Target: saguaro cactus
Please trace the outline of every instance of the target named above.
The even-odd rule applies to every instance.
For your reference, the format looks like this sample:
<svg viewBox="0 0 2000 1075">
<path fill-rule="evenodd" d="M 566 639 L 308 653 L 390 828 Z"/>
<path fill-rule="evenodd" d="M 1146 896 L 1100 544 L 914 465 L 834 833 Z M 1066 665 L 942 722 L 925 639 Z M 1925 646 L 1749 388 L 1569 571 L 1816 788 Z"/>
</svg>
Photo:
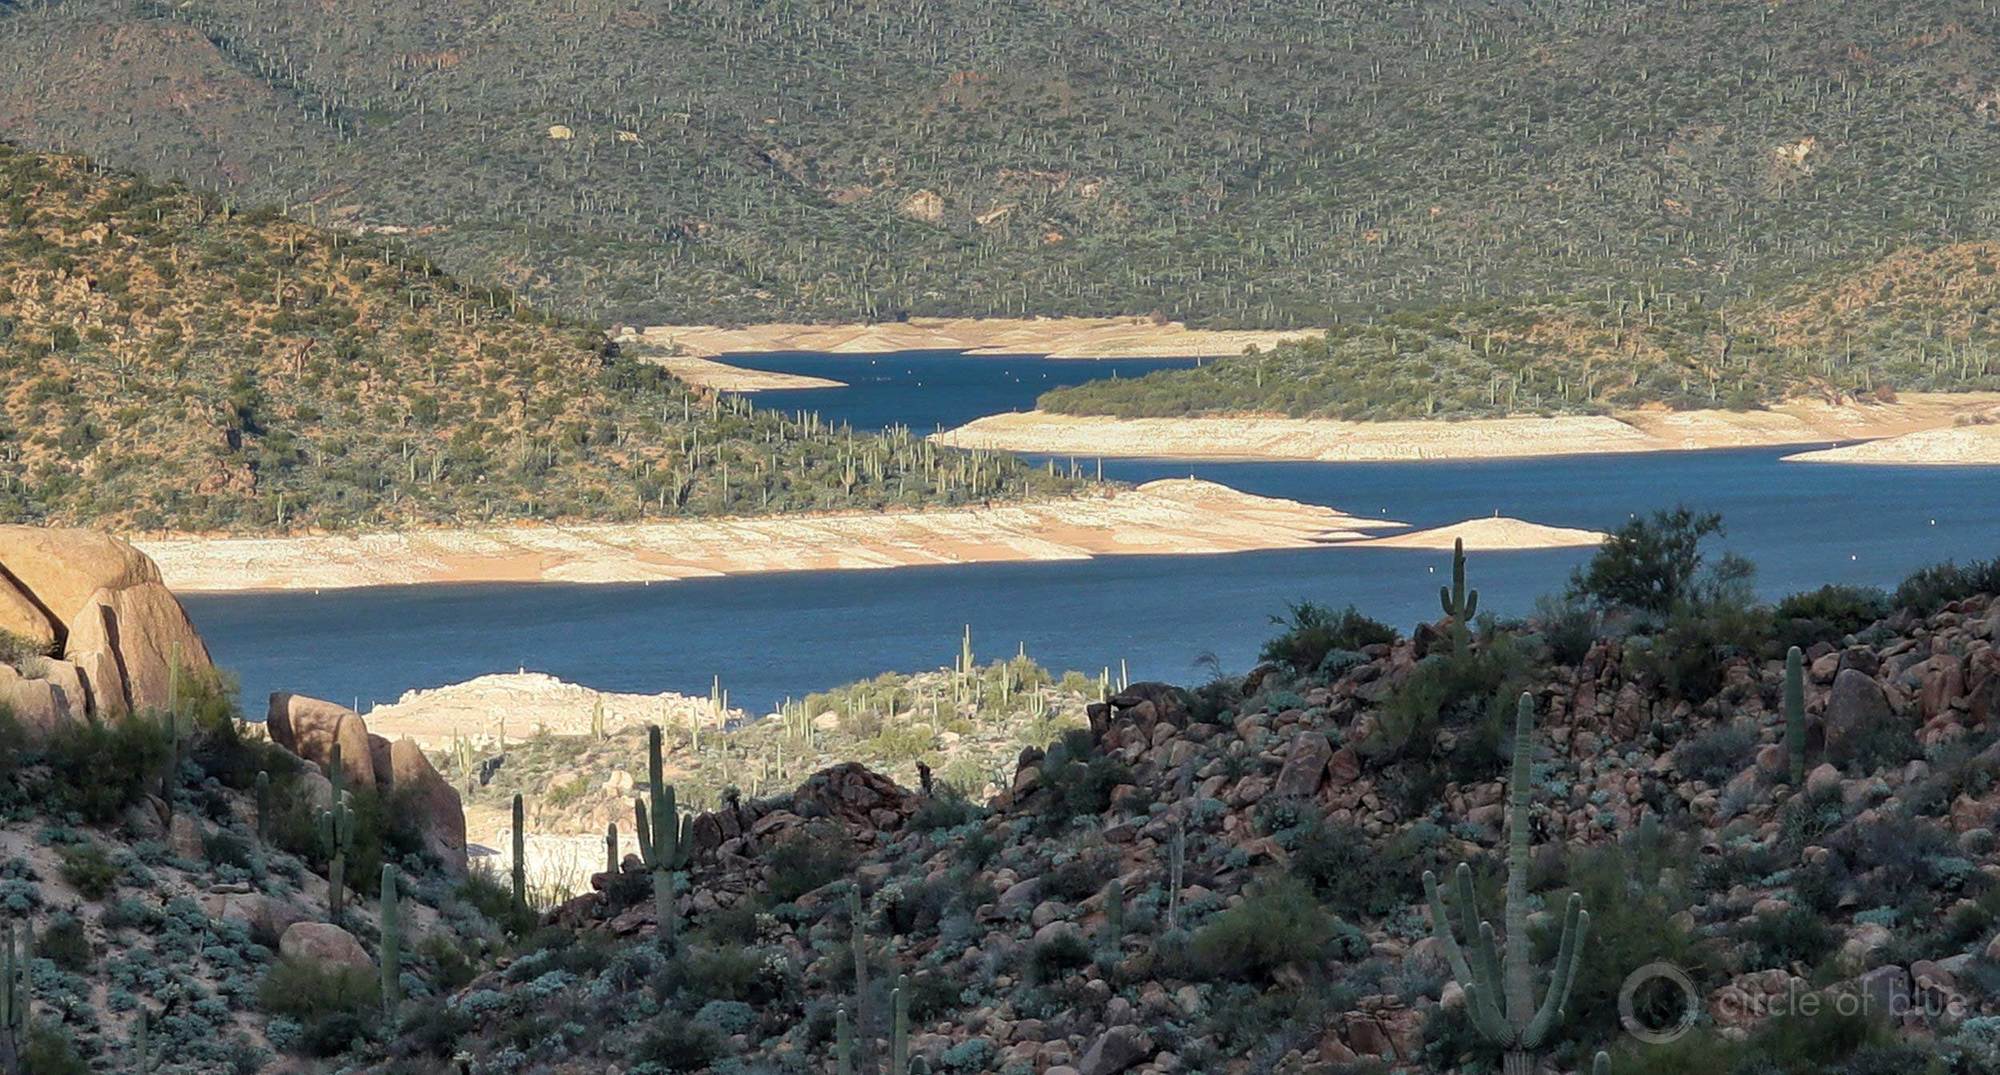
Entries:
<svg viewBox="0 0 2000 1075">
<path fill-rule="evenodd" d="M 847 1009 L 841 1006 L 836 1013 L 836 1054 L 838 1075 L 854 1075 L 854 1051 L 853 1032 Z"/>
<path fill-rule="evenodd" d="M 860 890 L 858 885 L 848 888 L 848 910 L 852 934 L 851 942 L 855 979 L 855 1016 L 857 1021 L 866 1026 L 867 980 L 867 964 L 865 918 Z"/>
<path fill-rule="evenodd" d="M 664 781 L 661 729 L 656 725 L 648 728 L 648 771 L 652 795 L 650 806 L 644 797 L 634 799 L 635 825 L 642 860 L 652 873 L 658 938 L 662 945 L 673 945 L 677 929 L 677 911 L 673 897 L 673 873 L 686 867 L 692 854 L 692 818 L 680 816 L 673 787 Z"/>
<path fill-rule="evenodd" d="M 1806 774 L 1806 725 L 1803 680 L 1803 654 L 1799 647 L 1793 646 L 1787 650 L 1783 697 L 1790 782 L 1795 791 L 1803 788 Z"/>
<path fill-rule="evenodd" d="M 395 870 L 391 865 L 383 864 L 381 872 L 380 895 L 380 962 L 382 1002 L 385 1008 L 393 1010 L 400 999 L 400 911 Z"/>
<path fill-rule="evenodd" d="M 151 1070 L 148 1023 L 151 1016 L 142 1006 L 135 1021 L 134 1037 L 135 1069 L 141 1075 L 145 1075 Z"/>
<path fill-rule="evenodd" d="M 890 1072 L 894 1075 L 901 1075 L 907 1071 L 909 1046 L 908 980 L 906 975 L 899 975 L 892 996 L 893 1021 L 892 1026 Z"/>
<path fill-rule="evenodd" d="M 1461 655 L 1468 653 L 1470 642 L 1470 622 L 1476 614 L 1478 602 L 1478 591 L 1466 589 L 1466 561 L 1462 539 L 1455 539 L 1453 557 L 1451 586 L 1440 586 L 1440 599 L 1444 613 L 1453 620 L 1454 651 Z"/>
<path fill-rule="evenodd" d="M 338 922 L 343 908 L 346 877 L 346 856 L 352 846 L 354 818 L 345 790 L 338 790 L 331 808 L 320 813 L 319 818 L 321 838 L 329 850 L 328 887 L 329 915 L 330 921 Z"/>
<path fill-rule="evenodd" d="M 260 840 L 268 837 L 270 826 L 270 779 L 268 771 L 259 770 L 255 778 L 256 832 Z"/>
<path fill-rule="evenodd" d="M 1167 923 L 1169 930 L 1178 929 L 1182 890 L 1184 885 L 1185 843 L 1185 827 L 1177 827 L 1170 842 L 1170 856 Z"/>
<path fill-rule="evenodd" d="M 1476 1029 L 1503 1050 L 1503 1075 L 1533 1075 L 1539 1063 L 1539 1051 L 1566 1005 L 1588 931 L 1589 917 L 1579 896 L 1572 895 L 1566 907 L 1558 954 L 1551 971 L 1549 988 L 1538 1006 L 1534 999 L 1528 916 L 1530 769 L 1534 720 L 1533 698 L 1524 693 L 1517 708 L 1508 809 L 1509 844 L 1505 915 L 1504 961 L 1491 923 L 1479 920 L 1471 868 L 1463 863 L 1456 869 L 1457 907 L 1473 957 L 1470 962 L 1455 937 L 1433 873 L 1426 871 L 1423 879 L 1432 917 L 1433 931 L 1453 973 L 1465 990 L 1468 1009 Z"/>
<path fill-rule="evenodd" d="M 17 932 L 13 923 L 9 921 L 4 936 L 0 938 L 0 1059 L 12 1060 L 25 1045 L 30 999 L 26 969 L 30 955 L 24 942 L 17 953 Z"/>
<path fill-rule="evenodd" d="M 513 899 L 516 911 L 523 911 L 527 908 L 526 874 L 525 804 L 522 795 L 517 792 L 512 800 L 512 879 Z"/>
<path fill-rule="evenodd" d="M 608 823 L 605 842 L 607 859 L 606 872 L 614 876 L 619 872 L 620 866 L 618 829 L 616 823 Z"/>
</svg>

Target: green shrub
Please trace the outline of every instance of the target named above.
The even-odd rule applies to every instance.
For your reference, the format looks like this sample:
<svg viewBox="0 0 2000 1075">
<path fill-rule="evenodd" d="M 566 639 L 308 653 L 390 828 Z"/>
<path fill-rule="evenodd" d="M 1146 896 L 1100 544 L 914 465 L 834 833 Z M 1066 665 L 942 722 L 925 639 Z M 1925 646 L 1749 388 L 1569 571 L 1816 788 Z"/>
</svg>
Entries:
<svg viewBox="0 0 2000 1075">
<path fill-rule="evenodd" d="M 1076 818 L 1101 814 L 1111 806 L 1111 797 L 1115 787 L 1132 782 L 1131 770 L 1119 761 L 1099 753 L 1089 730 L 1073 729 L 1050 747 L 1041 764 L 1042 808 L 1039 821 L 1045 832 L 1059 831 Z"/>
<path fill-rule="evenodd" d="M 1753 969 L 1786 968 L 1796 962 L 1813 968 L 1838 946 L 1839 936 L 1820 914 L 1803 907 L 1792 907 L 1781 912 L 1758 915 L 1739 924 L 1735 931 L 1735 939 L 1748 945 L 1750 965 Z"/>
<path fill-rule="evenodd" d="M 60 872 L 64 880 L 85 899 L 92 902 L 101 900 L 116 888 L 119 872 L 100 845 L 93 842 L 61 848 L 60 853 Z"/>
<path fill-rule="evenodd" d="M 1063 931 L 1054 934 L 1033 946 L 1027 959 L 1027 973 L 1030 981 L 1041 984 L 1059 981 L 1072 971 L 1087 965 L 1091 959 L 1088 946 L 1081 936 L 1073 932 Z"/>
<path fill-rule="evenodd" d="M 941 782 L 934 784 L 933 793 L 922 801 L 908 823 L 914 830 L 926 832 L 957 827 L 978 820 L 984 816 L 984 810 L 970 799 L 954 783 Z"/>
<path fill-rule="evenodd" d="M 159 722 L 134 715 L 118 721 L 67 724 L 50 737 L 43 753 L 53 776 L 50 793 L 57 809 L 74 811 L 90 823 L 101 824 L 116 819 L 125 808 L 158 787 L 169 753 L 167 734 Z"/>
<path fill-rule="evenodd" d="M 854 863 L 855 855 L 845 831 L 833 823 L 813 823 L 775 845 L 764 857 L 770 872 L 769 891 L 773 900 L 786 903 L 848 875 Z"/>
<path fill-rule="evenodd" d="M 66 1033 L 59 1027 L 39 1022 L 31 1024 L 26 1045 L 20 1056 L 21 1071 L 35 1075 L 91 1075 L 91 1068 L 79 1054 Z"/>
<path fill-rule="evenodd" d="M 723 1043 L 719 1032 L 711 1027 L 673 1013 L 666 1013 L 649 1023 L 630 1053 L 630 1059 L 636 1064 L 650 1064 L 667 1071 L 694 1071 L 704 1069 L 721 1053 Z"/>
<path fill-rule="evenodd" d="M 1338 650 L 1357 651 L 1368 645 L 1393 642 L 1397 633 L 1388 626 L 1365 616 L 1351 605 L 1337 612 L 1312 601 L 1289 604 L 1286 615 L 1271 617 L 1271 622 L 1285 628 L 1282 634 L 1266 642 L 1260 654 L 1261 659 L 1284 664 L 1301 673 L 1317 671 L 1329 653 Z"/>
<path fill-rule="evenodd" d="M 1947 603 L 1975 595 L 2000 593 L 2000 557 L 1991 560 L 1970 562 L 1964 565 L 1951 562 L 1927 566 L 1906 577 L 1896 590 L 1892 599 L 1896 607 L 1927 615 Z"/>
<path fill-rule="evenodd" d="M 1759 734 L 1753 722 L 1741 721 L 1711 729 L 1691 739 L 1684 740 L 1674 750 L 1675 765 L 1682 774 L 1715 786 L 1723 785 L 1752 762 L 1759 743 Z"/>
<path fill-rule="evenodd" d="M 1590 598 L 1604 607 L 1663 614 L 1688 597 L 1703 559 L 1700 547 L 1705 538 L 1724 533 L 1720 514 L 1698 514 L 1683 506 L 1667 511 L 1658 511 L 1649 517 L 1633 518 L 1611 534 L 1587 564 L 1574 572 L 1569 589 L 1572 595 Z"/>
<path fill-rule="evenodd" d="M 78 973 L 88 970 L 94 964 L 94 953 L 81 921 L 73 914 L 59 913 L 51 918 L 37 942 L 36 954 L 50 960 L 63 970 Z"/>
<path fill-rule="evenodd" d="M 1190 948 L 1191 969 L 1199 976 L 1267 983 L 1277 969 L 1287 964 L 1311 965 L 1324 956 L 1336 933 L 1336 922 L 1301 880 L 1288 876 L 1266 880 L 1238 905 L 1217 915 L 1193 935 Z"/>
<path fill-rule="evenodd" d="M 298 1047 L 312 1056 L 329 1056 L 345 1051 L 352 1042 L 369 1037 L 380 1004 L 379 981 L 374 969 L 363 967 L 327 966 L 301 959 L 286 957 L 272 965 L 258 985 L 258 1006 L 268 1015 L 282 1016 L 298 1021 L 303 1030 Z"/>
<path fill-rule="evenodd" d="M 1775 646 L 1780 652 L 1794 645 L 1805 649 L 1820 641 L 1838 644 L 1845 637 L 1863 630 L 1888 615 L 1892 607 L 1890 597 L 1878 588 L 1841 585 L 1825 585 L 1816 590 L 1790 594 L 1777 604 L 1772 613 Z"/>
</svg>

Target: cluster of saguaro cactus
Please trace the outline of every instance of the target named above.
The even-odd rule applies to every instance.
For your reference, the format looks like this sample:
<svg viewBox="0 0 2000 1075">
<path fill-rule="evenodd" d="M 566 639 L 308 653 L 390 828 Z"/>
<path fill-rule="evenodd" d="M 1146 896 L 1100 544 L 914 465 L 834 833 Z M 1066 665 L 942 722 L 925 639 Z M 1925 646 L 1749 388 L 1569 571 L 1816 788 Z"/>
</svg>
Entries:
<svg viewBox="0 0 2000 1075">
<path fill-rule="evenodd" d="M 1464 656 L 1470 649 L 1470 624 L 1477 611 L 1478 590 L 1468 590 L 1466 584 L 1466 561 L 1462 539 L 1456 539 L 1454 543 L 1451 586 L 1440 586 L 1440 600 L 1444 612 L 1453 622 L 1454 653 Z"/>
<path fill-rule="evenodd" d="M 319 814 L 320 836 L 329 853 L 328 892 L 330 919 L 338 923 L 344 904 L 346 856 L 352 846 L 354 831 L 354 816 L 350 806 L 340 745 L 336 743 L 332 748 L 328 775 L 332 786 L 331 806 Z"/>
<path fill-rule="evenodd" d="M 400 999 L 400 963 L 401 941 L 400 909 L 394 868 L 386 863 L 382 866 L 380 889 L 380 933 L 379 958 L 381 978 L 381 999 L 385 1009 L 394 1009 Z"/>
<path fill-rule="evenodd" d="M 526 822 L 524 798 L 517 791 L 512 800 L 512 892 L 514 905 L 517 912 L 525 911 L 528 906 L 526 884 Z"/>
<path fill-rule="evenodd" d="M 643 796 L 634 799 L 635 829 L 643 862 L 652 873 L 658 939 L 662 945 L 673 945 L 677 928 L 677 910 L 673 894 L 673 873 L 686 867 L 692 856 L 692 818 L 680 815 L 673 787 L 665 782 L 661 729 L 655 725 L 648 728 L 648 775 L 652 794 L 650 805 Z"/>
<path fill-rule="evenodd" d="M 890 1029 L 890 1048 L 887 1071 L 889 1075 L 906 1075 L 913 1071 L 929 1072 L 928 1064 L 921 1058 L 912 1059 L 910 1055 L 909 988 L 907 975 L 899 975 L 891 994 L 892 1021 Z M 858 1065 L 865 1063 L 857 1038 L 856 1024 L 860 1019 L 850 1017 L 847 1007 L 843 1006 L 836 1011 L 835 1044 L 836 1066 L 841 1075 L 856 1075 Z M 865 979 L 857 979 L 857 1013 L 864 984 Z"/>
<path fill-rule="evenodd" d="M 1803 654 L 1799 647 L 1793 646 L 1787 650 L 1783 694 L 1783 704 L 1786 727 L 1786 749 L 1788 758 L 1790 781 L 1794 790 L 1802 789 L 1805 781 L 1807 744 L 1803 676 Z"/>
<path fill-rule="evenodd" d="M 1558 953 L 1550 972 L 1550 983 L 1538 1006 L 1534 998 L 1528 915 L 1530 768 L 1534 723 L 1533 698 L 1524 692 L 1517 707 L 1507 819 L 1509 837 L 1504 950 L 1497 948 L 1493 925 L 1478 918 L 1471 867 L 1462 863 L 1456 870 L 1456 902 L 1467 944 L 1473 948 L 1470 960 L 1457 941 L 1433 872 L 1426 871 L 1423 878 L 1435 935 L 1453 973 L 1462 986 L 1474 1027 L 1502 1050 L 1504 1075 L 1533 1075 L 1539 1062 L 1537 1055 L 1566 1006 L 1588 932 L 1589 916 L 1573 893 L 1565 909 Z"/>
</svg>

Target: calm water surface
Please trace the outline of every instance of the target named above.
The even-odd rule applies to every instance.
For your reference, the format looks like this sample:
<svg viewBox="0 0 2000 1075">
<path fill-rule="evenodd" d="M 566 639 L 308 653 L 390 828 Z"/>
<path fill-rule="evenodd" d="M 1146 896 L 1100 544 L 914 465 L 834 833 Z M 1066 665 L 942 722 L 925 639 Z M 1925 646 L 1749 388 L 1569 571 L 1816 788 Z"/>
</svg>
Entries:
<svg viewBox="0 0 2000 1075">
<path fill-rule="evenodd" d="M 1229 669 L 1247 668 L 1284 603 L 1303 597 L 1359 607 L 1403 627 L 1437 615 L 1438 552 L 1323 548 L 1204 557 L 1125 557 L 1089 561 L 735 577 L 646 586 L 478 585 L 259 595 L 193 595 L 186 603 L 218 660 L 241 675 L 247 706 L 256 711 L 270 689 L 295 690 L 361 705 L 392 700 L 403 691 L 524 667 L 610 690 L 705 692 L 717 674 L 739 705 L 758 706 L 885 670 L 913 670 L 950 664 L 966 624 L 981 656 L 1010 655 L 1020 643 L 1050 666 L 1094 671 L 1125 660 L 1134 678 L 1194 679 L 1196 659 L 1212 653 Z M 1864 468 L 1779 463 L 1783 451 L 1759 449 L 1509 462 L 1350 464 L 1105 461 L 1106 476 L 1135 481 L 1192 474 L 1243 489 L 1426 526 L 1499 513 L 1551 524 L 1609 529 L 1633 514 L 1682 502 L 1725 515 L 1728 547 L 1758 562 L 1760 587 L 1771 596 L 1830 581 L 1891 585 L 1915 566 L 1942 559 L 2000 555 L 2000 468 Z M 762 368 L 823 373 L 854 385 L 852 389 L 762 395 L 760 406 L 812 410 L 862 426 L 955 424 L 980 413 L 1030 406 L 1049 378 L 1083 379 L 1094 363 L 924 355 L 877 356 L 905 370 L 874 381 L 853 376 L 870 358 L 785 356 L 754 360 Z M 1470 571 L 1485 608 L 1505 615 L 1529 610 L 1536 595 L 1557 590 L 1585 554 L 1574 550 L 1474 554 Z"/>
</svg>

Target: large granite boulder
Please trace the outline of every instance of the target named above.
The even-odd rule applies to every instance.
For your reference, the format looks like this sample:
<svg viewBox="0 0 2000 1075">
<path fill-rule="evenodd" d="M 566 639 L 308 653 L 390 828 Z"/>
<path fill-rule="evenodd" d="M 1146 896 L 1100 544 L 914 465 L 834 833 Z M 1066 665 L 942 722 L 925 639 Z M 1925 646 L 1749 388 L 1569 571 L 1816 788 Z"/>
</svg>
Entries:
<svg viewBox="0 0 2000 1075">
<path fill-rule="evenodd" d="M 119 538 L 84 530 L 0 525 L 0 629 L 24 635 L 60 653 L 75 668 L 82 690 L 67 690 L 77 710 L 111 718 L 133 711 L 165 710 L 171 698 L 176 666 L 188 677 L 210 674 L 214 664 L 181 606 L 162 581 L 155 563 Z"/>
<path fill-rule="evenodd" d="M 1843 764 L 1852 759 L 1869 737 L 1880 732 L 1882 726 L 1895 719 L 1891 705 L 1882 687 L 1869 675 L 1855 668 L 1845 668 L 1839 671 L 1827 699 L 1824 715 L 1825 744 L 1828 755 L 1837 764 Z"/>
<path fill-rule="evenodd" d="M 0 574 L 0 631 L 24 638 L 44 649 L 53 649 L 58 641 L 57 628 L 48 615 L 18 584 L 4 574 Z"/>
<path fill-rule="evenodd" d="M 212 671 L 213 665 L 208 652 L 180 604 L 161 582 L 149 582 L 115 590 L 105 588 L 93 592 L 70 624 L 65 655 L 77 664 L 101 663 L 107 655 L 112 658 L 124 683 L 126 704 L 135 712 L 165 711 L 172 704 L 176 666 L 183 678 Z M 93 686 L 93 693 L 109 695 L 111 691 Z"/>
<path fill-rule="evenodd" d="M 365 722 L 357 713 L 338 704 L 288 692 L 274 692 L 269 698 L 266 727 L 272 741 L 301 758 L 324 767 L 331 766 L 334 745 L 339 744 L 343 768 L 350 786 L 373 788 L 377 782 L 369 735 Z"/>
<path fill-rule="evenodd" d="M 387 769 L 377 769 L 377 778 L 392 789 L 401 808 L 410 811 L 424 846 L 453 875 L 462 875 L 467 867 L 467 840 L 465 819 L 459 794 L 434 768 L 416 741 L 404 739 L 389 745 Z"/>
<path fill-rule="evenodd" d="M 0 562 L 6 576 L 45 613 L 51 627 L 68 624 L 99 589 L 115 591 L 162 580 L 156 564 L 125 541 L 96 531 L 9 525 L 0 527 Z"/>
</svg>

